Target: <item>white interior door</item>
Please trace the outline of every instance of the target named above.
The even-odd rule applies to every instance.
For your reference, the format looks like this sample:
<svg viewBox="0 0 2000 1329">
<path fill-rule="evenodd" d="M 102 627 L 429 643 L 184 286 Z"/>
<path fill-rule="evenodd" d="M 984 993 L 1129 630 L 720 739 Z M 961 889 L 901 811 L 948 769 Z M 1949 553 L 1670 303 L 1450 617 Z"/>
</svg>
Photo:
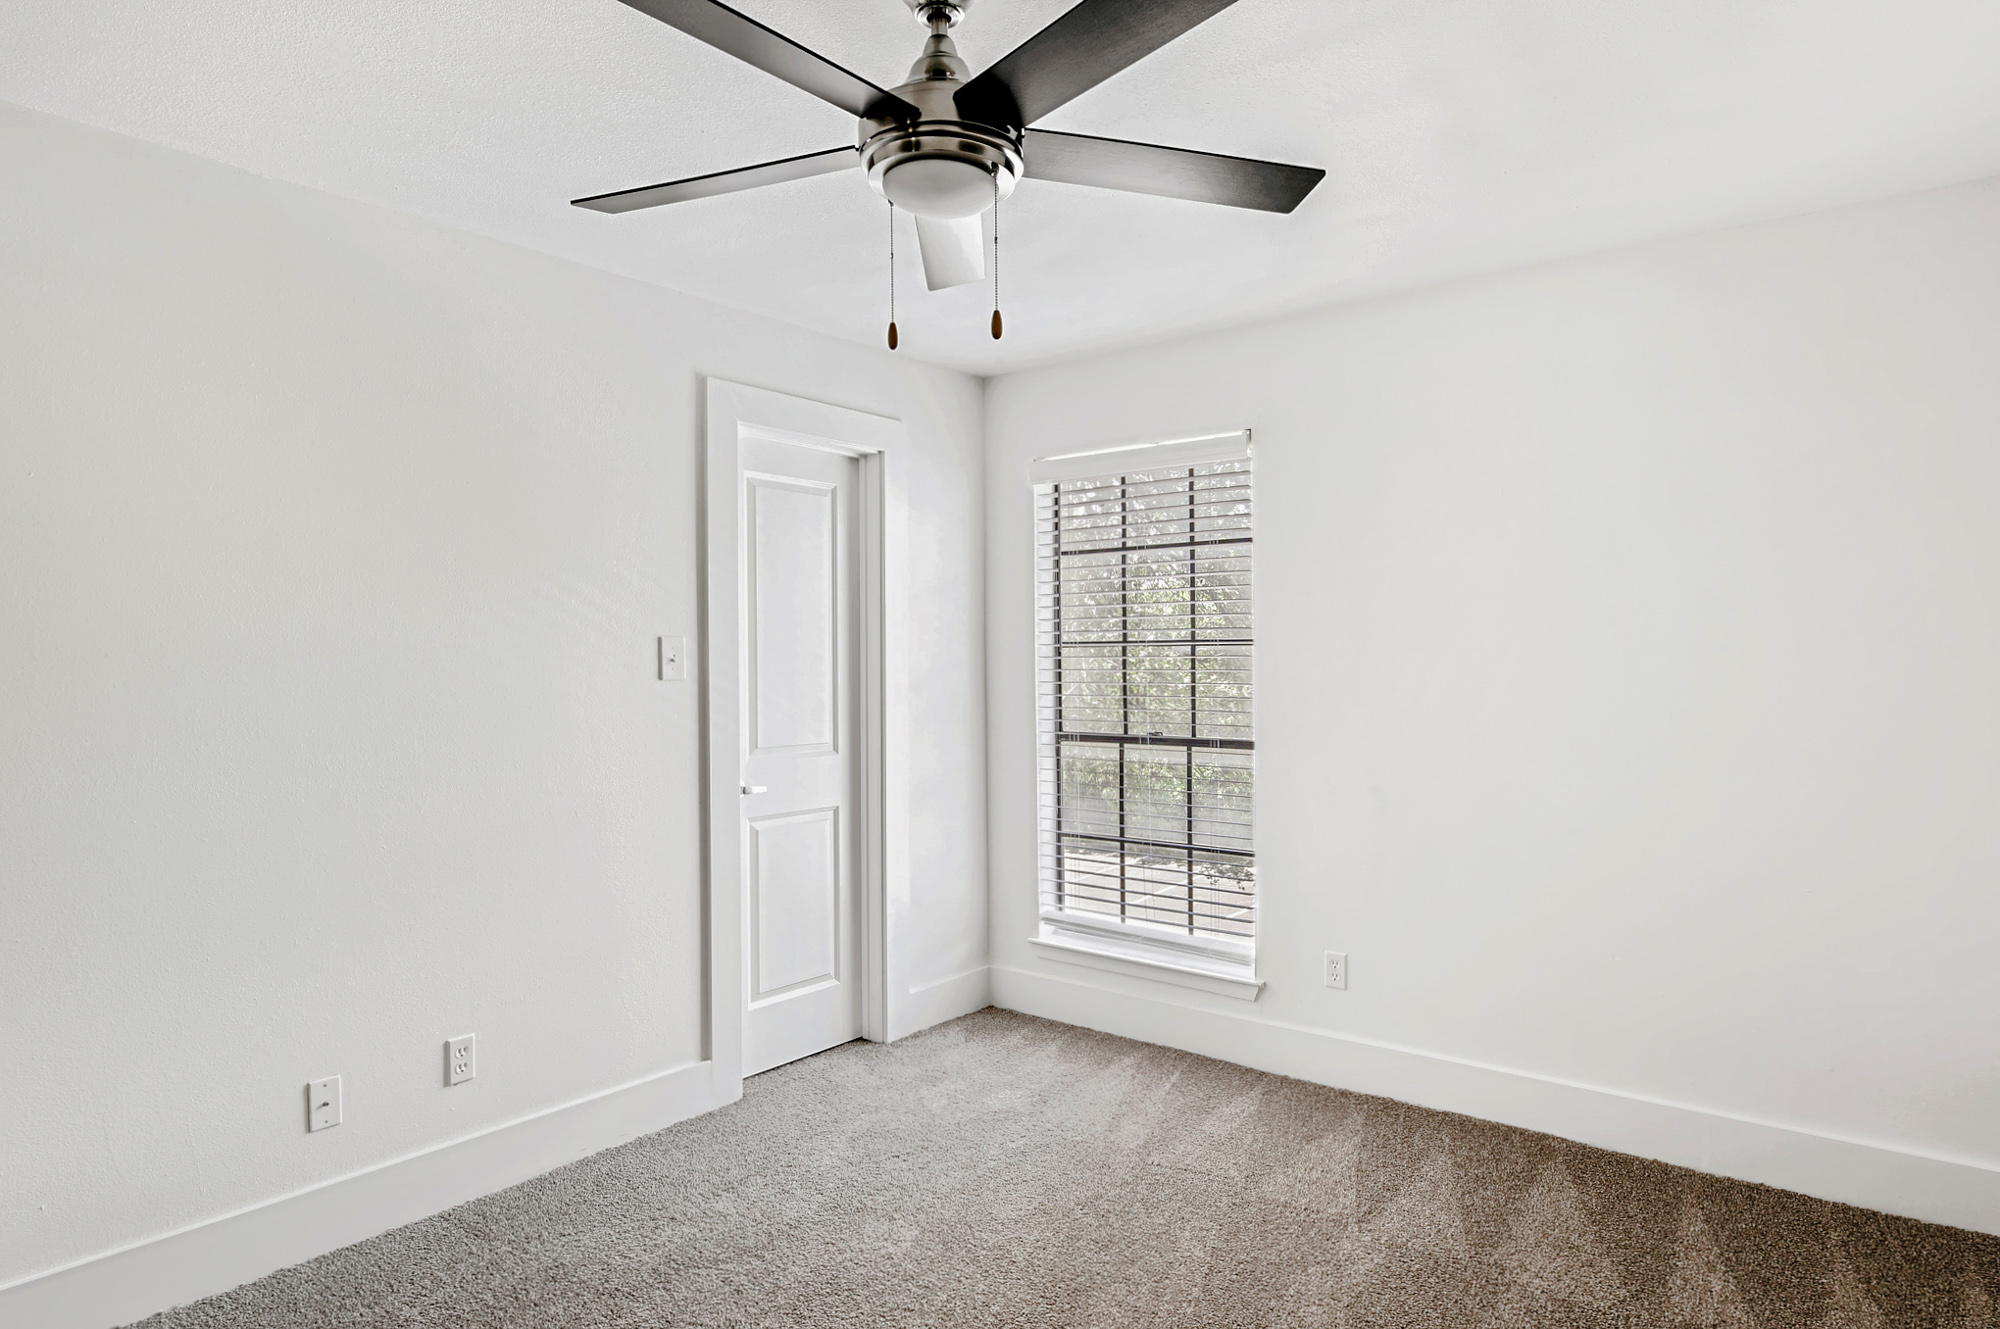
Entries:
<svg viewBox="0 0 2000 1329">
<path fill-rule="evenodd" d="M 862 1035 L 860 782 L 864 772 L 860 725 L 860 462 L 852 456 L 749 436 L 742 441 L 739 477 L 741 824 L 745 997 L 744 1074 L 752 1074 L 857 1038 Z"/>
</svg>

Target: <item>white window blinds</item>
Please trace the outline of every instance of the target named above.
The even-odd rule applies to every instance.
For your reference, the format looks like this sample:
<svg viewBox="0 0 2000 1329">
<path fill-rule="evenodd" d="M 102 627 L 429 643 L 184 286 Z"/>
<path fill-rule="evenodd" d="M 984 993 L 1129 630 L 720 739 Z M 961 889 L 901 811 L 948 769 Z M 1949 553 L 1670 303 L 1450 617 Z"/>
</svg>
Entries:
<svg viewBox="0 0 2000 1329">
<path fill-rule="evenodd" d="M 1247 944 L 1255 929 L 1255 862 L 1252 832 L 1252 497 L 1247 435 L 1038 463 L 1036 484 L 1040 762 L 1041 882 L 1044 916 L 1114 926 L 1131 934 Z"/>
</svg>

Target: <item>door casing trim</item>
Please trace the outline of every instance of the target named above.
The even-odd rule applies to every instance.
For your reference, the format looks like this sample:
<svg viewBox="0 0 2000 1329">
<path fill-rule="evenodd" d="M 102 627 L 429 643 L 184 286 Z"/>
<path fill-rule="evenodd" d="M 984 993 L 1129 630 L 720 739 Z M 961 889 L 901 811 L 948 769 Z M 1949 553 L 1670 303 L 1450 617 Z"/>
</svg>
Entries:
<svg viewBox="0 0 2000 1329">
<path fill-rule="evenodd" d="M 898 516 L 907 433 L 900 420 L 710 377 L 706 381 L 700 547 L 703 571 L 699 621 L 705 840 L 703 851 L 706 987 L 706 1053 L 718 1075 L 741 1084 L 746 1003 L 742 965 L 745 920 L 740 837 L 740 618 L 738 481 L 743 439 L 753 437 L 852 456 L 860 462 L 860 740 L 864 753 L 857 824 L 862 834 L 860 909 L 863 1037 L 886 1042 L 898 1033 L 897 940 L 909 935 L 907 867 L 890 846 L 908 843 L 908 792 L 901 757 L 908 739 L 905 586 L 891 574 L 905 537 Z"/>
</svg>

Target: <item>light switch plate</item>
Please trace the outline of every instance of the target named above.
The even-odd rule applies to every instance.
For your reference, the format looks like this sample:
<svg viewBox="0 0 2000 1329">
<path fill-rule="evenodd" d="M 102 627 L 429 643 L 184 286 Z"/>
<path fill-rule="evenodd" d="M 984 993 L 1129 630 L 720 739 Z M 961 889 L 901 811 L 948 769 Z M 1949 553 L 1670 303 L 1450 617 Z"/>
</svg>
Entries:
<svg viewBox="0 0 2000 1329">
<path fill-rule="evenodd" d="M 309 1082 L 307 1088 L 308 1132 L 315 1132 L 339 1125 L 342 1120 L 342 1083 L 339 1075 Z"/>
<path fill-rule="evenodd" d="M 684 681 L 687 676 L 686 641 L 685 636 L 663 635 L 656 638 L 656 679 L 661 682 Z"/>
</svg>

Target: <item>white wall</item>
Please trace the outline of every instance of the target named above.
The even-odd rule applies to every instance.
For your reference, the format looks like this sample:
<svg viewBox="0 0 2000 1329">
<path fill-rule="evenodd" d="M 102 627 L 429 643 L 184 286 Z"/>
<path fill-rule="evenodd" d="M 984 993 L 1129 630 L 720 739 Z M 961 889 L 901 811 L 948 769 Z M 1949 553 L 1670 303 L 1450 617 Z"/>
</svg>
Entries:
<svg viewBox="0 0 2000 1329">
<path fill-rule="evenodd" d="M 1008 1005 L 1865 1203 L 2000 1230 L 2000 598 L 2000 181 L 1647 247 L 1002 378 L 988 388 L 990 871 L 995 994 Z M 1052 963 L 1035 955 L 1029 459 L 1090 445 L 1248 426 L 1257 442 L 1260 969 L 1270 985 L 1256 1006 Z M 1318 969 L 1325 949 L 1351 952 L 1352 989 L 1325 990 Z"/>
<path fill-rule="evenodd" d="M 698 688 L 650 681 L 654 633 L 696 631 L 699 379 L 710 374 L 902 418 L 910 430 L 910 606 L 926 630 L 911 704 L 926 837 L 908 846 L 920 985 L 980 968 L 985 950 L 979 382 L 430 224 L 8 107 L 0 111 L 0 920 L 0 1284 L 325 1181 L 701 1057 Z M 304 1081 L 337 1072 L 346 1080 L 346 1124 L 309 1137 L 303 1130 Z M 441 1089 L 441 1039 L 478 1032 L 479 1079 Z"/>
</svg>

